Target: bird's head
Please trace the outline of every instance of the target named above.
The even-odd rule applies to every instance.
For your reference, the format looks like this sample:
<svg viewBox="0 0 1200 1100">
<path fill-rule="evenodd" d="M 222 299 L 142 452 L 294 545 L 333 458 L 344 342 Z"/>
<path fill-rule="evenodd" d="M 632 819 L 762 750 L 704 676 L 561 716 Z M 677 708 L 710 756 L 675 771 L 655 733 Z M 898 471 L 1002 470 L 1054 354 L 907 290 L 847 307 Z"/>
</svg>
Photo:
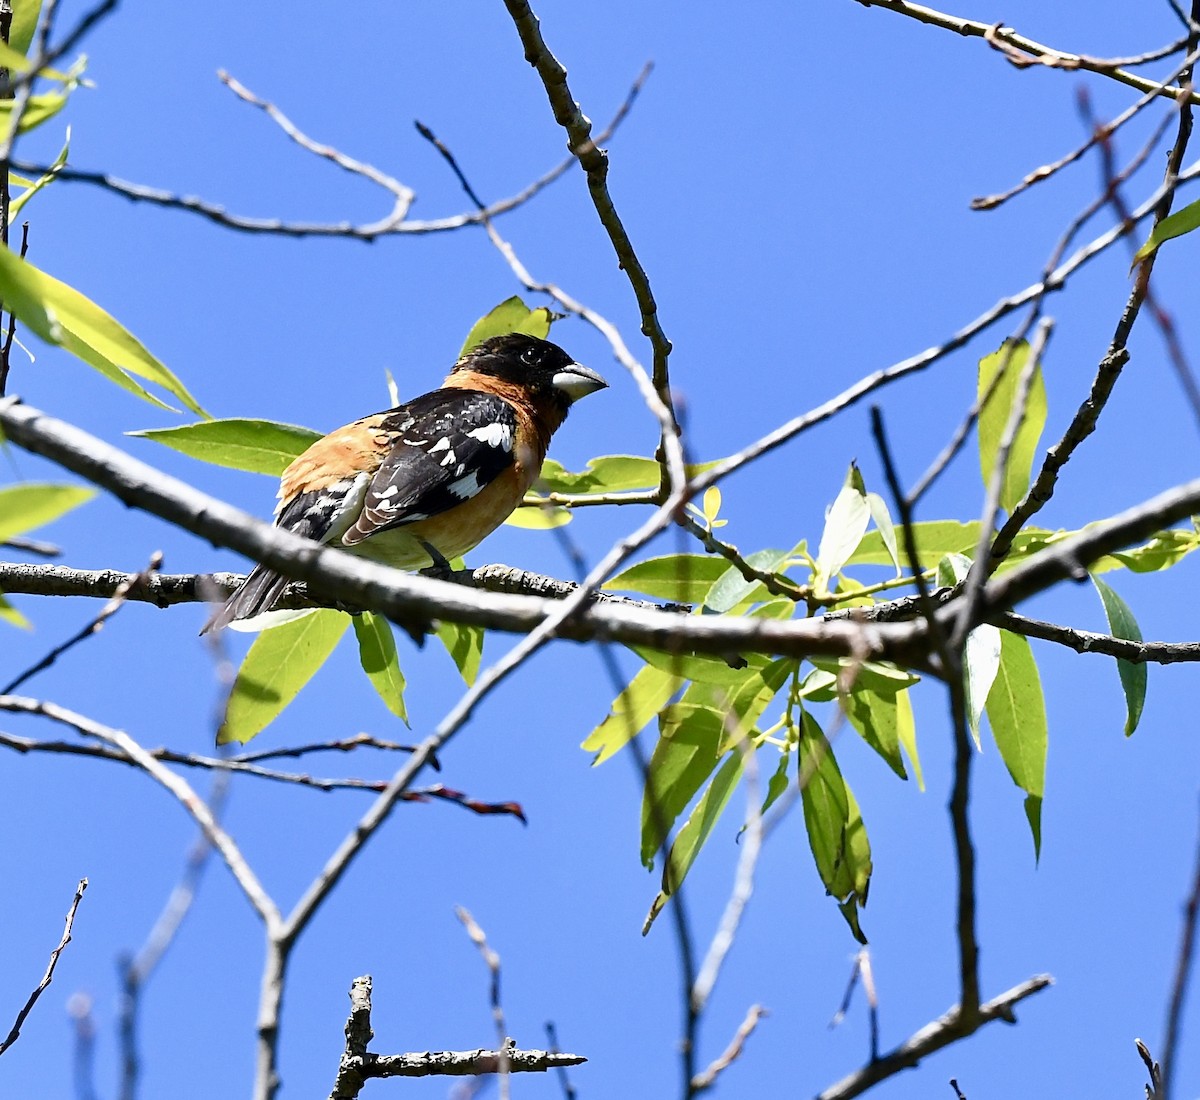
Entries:
<svg viewBox="0 0 1200 1100">
<path fill-rule="evenodd" d="M 574 361 L 563 349 L 548 341 L 520 333 L 510 333 L 485 340 L 468 351 L 458 360 L 450 375 L 451 379 L 462 372 L 477 374 L 522 387 L 537 401 L 550 402 L 564 413 L 574 401 L 606 387 L 607 383 L 598 373 Z"/>
</svg>

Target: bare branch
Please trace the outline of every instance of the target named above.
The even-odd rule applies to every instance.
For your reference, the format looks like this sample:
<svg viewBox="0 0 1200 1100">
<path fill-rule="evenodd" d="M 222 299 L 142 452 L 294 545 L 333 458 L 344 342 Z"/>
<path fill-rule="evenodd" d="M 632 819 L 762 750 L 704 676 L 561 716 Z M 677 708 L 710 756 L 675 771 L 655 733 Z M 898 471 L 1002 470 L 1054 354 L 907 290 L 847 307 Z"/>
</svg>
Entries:
<svg viewBox="0 0 1200 1100">
<path fill-rule="evenodd" d="M 691 1086 L 694 1093 L 700 1093 L 710 1088 L 716 1083 L 718 1076 L 742 1054 L 746 1042 L 764 1016 L 770 1013 L 760 1005 L 755 1004 L 751 1006 L 726 1050 L 703 1071 L 692 1079 Z"/>
<path fill-rule="evenodd" d="M 83 878 L 78 883 L 74 897 L 66 917 L 64 930 L 60 941 L 51 953 L 47 968 L 39 984 L 32 992 L 17 1016 L 15 1021 L 6 1038 L 0 1044 L 0 1055 L 6 1052 L 18 1039 L 23 1025 L 42 993 L 51 983 L 61 953 L 71 941 L 71 934 L 76 912 L 88 885 L 88 878 Z"/>
<path fill-rule="evenodd" d="M 1158 1084 L 1162 1100 L 1170 1100 L 1174 1078 L 1175 1056 L 1181 1030 L 1184 1001 L 1190 978 L 1195 950 L 1197 924 L 1200 917 L 1200 842 L 1198 842 L 1192 884 L 1185 906 L 1180 939 L 1168 1008 L 1165 1035 L 1160 1063 L 1160 1078 Z"/>
<path fill-rule="evenodd" d="M 1039 62 L 1058 68 L 1090 71 L 1113 79 L 1143 92 L 1148 92 L 1157 88 L 1156 82 L 1138 76 L 1116 66 L 1113 61 L 1064 52 L 1031 40 L 1002 25 L 984 23 L 956 17 L 904 0 L 857 0 L 865 7 L 880 7 L 964 36 L 984 39 L 994 46 L 1005 46 Z M 1180 91 L 1176 86 L 1157 89 L 1156 94 L 1173 98 Z M 1149 55 L 1140 55 L 1127 60 L 1139 63 Z M 1005 56 L 1012 60 L 1014 55 L 1005 51 Z M 1192 101 L 1200 102 L 1193 92 Z"/>
<path fill-rule="evenodd" d="M 819 1094 L 818 1100 L 847 1100 L 860 1095 L 880 1082 L 916 1065 L 931 1054 L 974 1033 L 986 1024 L 996 1020 L 1017 1023 L 1013 1009 L 1016 1004 L 1052 984 L 1054 979 L 1047 975 L 1039 975 L 1011 989 L 981 1006 L 969 1021 L 958 1006 L 916 1032 L 907 1040 L 882 1057 L 869 1062 L 861 1068 Z"/>
</svg>

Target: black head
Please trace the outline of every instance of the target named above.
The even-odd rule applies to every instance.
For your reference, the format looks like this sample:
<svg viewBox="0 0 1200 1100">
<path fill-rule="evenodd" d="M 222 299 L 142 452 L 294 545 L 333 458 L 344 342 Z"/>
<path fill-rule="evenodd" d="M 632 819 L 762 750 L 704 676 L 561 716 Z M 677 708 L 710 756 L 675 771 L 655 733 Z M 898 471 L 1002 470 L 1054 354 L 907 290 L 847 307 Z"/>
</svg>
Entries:
<svg viewBox="0 0 1200 1100">
<path fill-rule="evenodd" d="M 575 362 L 563 349 L 548 341 L 520 333 L 510 333 L 488 339 L 475 346 L 459 359 L 452 371 L 452 376 L 463 371 L 473 372 L 527 388 L 535 399 L 549 400 L 565 410 L 574 401 L 607 386 L 603 378 L 595 372 Z"/>
</svg>

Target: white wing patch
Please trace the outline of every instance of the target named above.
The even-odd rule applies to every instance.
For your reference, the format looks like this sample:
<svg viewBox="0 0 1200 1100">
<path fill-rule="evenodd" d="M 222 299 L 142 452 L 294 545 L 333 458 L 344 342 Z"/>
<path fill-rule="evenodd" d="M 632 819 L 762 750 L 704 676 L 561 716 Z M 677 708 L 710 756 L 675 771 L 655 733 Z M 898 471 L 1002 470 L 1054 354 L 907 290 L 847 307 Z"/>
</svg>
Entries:
<svg viewBox="0 0 1200 1100">
<path fill-rule="evenodd" d="M 448 491 L 463 500 L 469 499 L 478 493 L 482 488 L 478 478 L 477 472 L 473 471 L 468 474 L 450 483 L 447 487 Z"/>
<path fill-rule="evenodd" d="M 512 431 L 509 425 L 496 421 L 477 427 L 466 433 L 470 437 L 476 439 L 489 446 L 499 448 L 505 451 L 512 451 Z"/>
</svg>

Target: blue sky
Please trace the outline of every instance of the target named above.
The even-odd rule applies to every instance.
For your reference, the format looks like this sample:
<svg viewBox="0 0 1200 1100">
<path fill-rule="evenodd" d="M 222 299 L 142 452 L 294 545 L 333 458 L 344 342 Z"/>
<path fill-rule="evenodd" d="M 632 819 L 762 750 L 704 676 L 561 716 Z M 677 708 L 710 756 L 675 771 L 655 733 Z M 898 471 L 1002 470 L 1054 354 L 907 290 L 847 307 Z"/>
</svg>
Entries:
<svg viewBox="0 0 1200 1100">
<path fill-rule="evenodd" d="M 970 198 L 1004 189 L 1083 139 L 1075 92 L 1086 86 L 1097 113 L 1115 115 L 1134 94 L 1097 76 L 1013 68 L 984 45 L 846 0 L 809 4 L 582 4 L 553 0 L 535 8 L 586 112 L 602 125 L 647 59 L 657 68 L 611 148 L 610 189 L 654 285 L 695 458 L 720 458 L 873 371 L 939 342 L 1001 297 L 1033 283 L 1065 224 L 1098 192 L 1099 167 L 1090 159 L 996 212 L 972 213 Z M 583 1097 L 677 1092 L 678 981 L 669 925 L 639 934 L 658 881 L 637 863 L 641 786 L 624 758 L 594 769 L 578 744 L 604 714 L 614 692 L 596 655 L 562 643 L 495 693 L 443 757 L 443 782 L 485 800 L 522 802 L 530 825 L 438 805 L 400 806 L 297 948 L 282 1026 L 283 1095 L 323 1095 L 335 1073 L 351 979 L 373 974 L 377 1051 L 468 1048 L 492 1043 L 485 970 L 451 910 L 470 908 L 502 956 L 508 1027 L 523 1046 L 542 1046 L 544 1020 L 590 1063 L 573 1075 Z M 240 214 L 365 222 L 387 211 L 387 197 L 299 150 L 215 79 L 225 68 L 315 137 L 383 168 L 418 191 L 418 218 L 465 210 L 458 184 L 411 125 L 419 118 L 451 147 L 485 199 L 509 196 L 559 160 L 565 145 L 502 4 L 213 4 L 204 7 L 126 3 L 86 41 L 93 80 L 69 105 L 72 164 L 220 202 Z M 977 763 L 974 803 L 985 997 L 1045 970 L 1058 984 L 1023 1006 L 1018 1029 L 995 1026 L 876 1090 L 881 1099 L 949 1095 L 953 1076 L 970 1099 L 1140 1093 L 1136 1035 L 1157 1051 L 1196 834 L 1195 667 L 1153 668 L 1143 726 L 1127 741 L 1114 662 L 1037 645 L 1051 730 L 1042 858 L 1036 867 L 1019 797 L 991 743 Z M 409 396 L 437 384 L 475 318 L 521 288 L 480 231 L 363 243 L 247 237 L 75 185 L 56 184 L 31 204 L 30 259 L 104 304 L 220 415 L 263 416 L 327 430 L 387 404 L 385 369 Z M 111 1096 L 117 1071 L 115 958 L 140 944 L 176 879 L 193 827 L 169 796 L 136 772 L 61 757 L 6 758 L 0 771 L 2 1020 L 37 981 L 78 877 L 92 880 L 55 981 L 0 1068 L 4 1094 L 72 1097 L 66 997 L 81 989 L 96 999 L 98 1093 Z M 751 908 L 703 1027 L 700 1062 L 716 1057 L 753 1001 L 772 1010 L 721 1085 L 726 1095 L 816 1093 L 864 1060 L 868 1033 L 860 1004 L 830 1032 L 856 947 L 816 877 L 798 813 L 769 839 Z M 901 783 L 863 746 L 844 737 L 838 751 L 871 833 L 876 871 L 866 913 L 887 1048 L 947 1009 L 957 997 L 948 799 L 951 741 L 940 691 L 921 686 L 915 706 L 928 790 Z M 249 1092 L 262 933 L 223 866 L 211 866 L 196 906 L 142 1002 L 143 1096 L 219 1097 Z M 208 750 L 218 683 L 198 632 L 203 609 L 131 606 L 27 689 L 158 745 Z M 1197 434 L 1155 330 L 1143 320 L 1131 340 L 1132 361 L 1095 436 L 1071 463 L 1043 521 L 1068 528 L 1119 511 L 1193 475 Z M 726 483 L 723 534 L 744 550 L 814 541 L 852 458 L 875 490 L 882 482 L 864 406 L 812 431 Z M 62 352 L 35 347 L 36 363 L 16 358 L 10 391 L 223 498 L 266 516 L 275 490 L 267 479 L 202 465 L 121 433 L 179 422 L 114 389 Z M 592 211 L 581 174 L 573 172 L 498 225 L 531 270 L 614 320 L 645 362 L 634 299 Z M 234 788 L 227 824 L 286 909 L 366 806 L 365 797 L 245 784 Z M 1061 433 L 1090 381 L 1128 293 L 1128 252 L 1116 247 L 1048 302 L 1058 325 L 1045 366 L 1051 440 Z M 244 568 L 244 561 L 103 498 L 46 530 L 74 566 L 137 569 L 159 548 L 171 573 Z M 1009 23 L 1036 40 L 1099 56 L 1138 53 L 1178 35 L 1168 5 L 981 3 L 954 14 Z M 1010 330 L 999 325 L 960 353 L 879 395 L 905 478 L 914 480 L 949 436 L 975 391 L 975 364 Z M 551 454 L 573 470 L 598 453 L 652 454 L 657 429 L 602 340 L 579 321 L 562 321 L 553 337 L 614 384 L 575 410 Z M 346 646 L 259 741 L 264 747 L 353 735 L 407 736 L 365 684 Z M 1196 563 L 1163 574 L 1111 577 L 1150 639 L 1195 637 Z M 462 687 L 436 643 L 419 652 L 401 641 L 414 737 L 430 730 Z M 737 853 L 733 812 L 688 879 L 692 922 L 705 944 L 729 890 Z M 4 669 L 21 669 L 87 620 L 95 607 L 16 597 L 37 633 L 4 632 Z M 568 577 L 571 568 L 549 535 L 504 528 L 471 555 Z M 973 518 L 983 504 L 977 461 L 969 450 L 941 481 L 918 518 Z M 1156 283 L 1188 349 L 1195 347 L 1186 239 L 1162 254 Z M 1034 600 L 1030 614 L 1102 630 L 1095 593 L 1080 585 Z M 590 510 L 571 529 L 593 562 L 635 518 Z M 387 776 L 393 762 L 363 757 L 308 764 L 312 771 Z M 4 478 L 59 478 L 45 463 L 14 452 Z M 1200 1063 L 1186 1032 L 1177 1081 L 1192 1094 Z M 19 150 L 53 157 L 62 133 L 51 123 Z M 438 1081 L 370 1086 L 433 1098 L 449 1088 Z M 516 1081 L 519 1096 L 560 1096 L 553 1077 Z M 1157 154 L 1130 196 L 1149 194 L 1163 161 Z M 50 737 L 43 725 L 6 716 L 4 730 Z M 1117 140 L 1128 157 L 1150 129 L 1144 121 Z"/>
</svg>

